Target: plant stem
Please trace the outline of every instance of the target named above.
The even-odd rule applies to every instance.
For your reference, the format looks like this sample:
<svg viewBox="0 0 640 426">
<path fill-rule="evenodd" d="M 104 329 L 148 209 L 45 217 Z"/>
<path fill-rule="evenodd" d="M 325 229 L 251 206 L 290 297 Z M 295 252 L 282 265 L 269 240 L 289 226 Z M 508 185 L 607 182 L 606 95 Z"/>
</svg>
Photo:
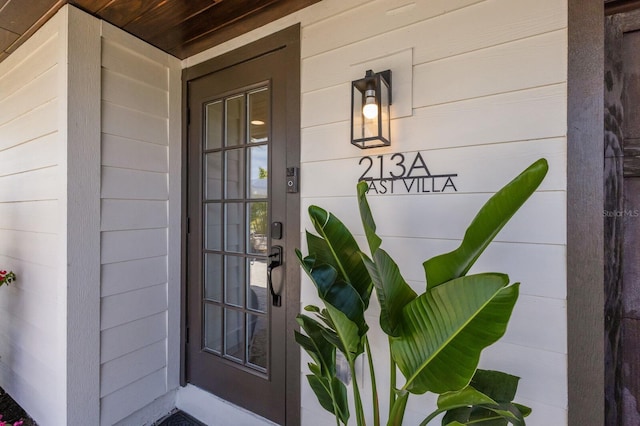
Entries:
<svg viewBox="0 0 640 426">
<path fill-rule="evenodd" d="M 368 338 L 365 334 L 365 340 L 364 338 L 365 345 L 368 361 L 372 385 L 373 410 L 374 418 L 374 426 L 380 426 L 380 413 L 376 381 L 375 373 L 372 356 L 371 350 Z"/>
<path fill-rule="evenodd" d="M 390 399 L 389 404 L 390 410 L 394 405 L 396 398 L 396 383 L 397 371 L 396 364 L 393 358 L 391 351 L 391 339 L 389 336 L 388 342 L 389 340 L 389 345 L 390 367 L 390 381 L 389 397 Z"/>
<path fill-rule="evenodd" d="M 349 359 L 349 365 L 351 373 L 353 386 L 354 397 L 354 401 L 356 412 L 357 426 L 365 426 L 366 424 L 362 405 L 362 401 L 359 389 L 355 367 L 355 360 Z"/>
</svg>

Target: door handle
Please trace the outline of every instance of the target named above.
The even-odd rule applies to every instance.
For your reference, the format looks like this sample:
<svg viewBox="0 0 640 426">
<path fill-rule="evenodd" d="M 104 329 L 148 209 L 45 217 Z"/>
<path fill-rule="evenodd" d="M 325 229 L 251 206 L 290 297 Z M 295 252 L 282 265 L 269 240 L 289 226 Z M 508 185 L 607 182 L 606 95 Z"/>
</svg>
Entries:
<svg viewBox="0 0 640 426">
<path fill-rule="evenodd" d="M 274 268 L 280 267 L 283 263 L 282 254 L 283 248 L 277 245 L 272 247 L 272 252 L 269 256 L 269 263 L 267 267 L 267 274 L 269 290 L 271 294 L 273 306 L 281 306 L 281 295 L 276 293 L 273 286 L 272 277 L 272 272 Z"/>
</svg>

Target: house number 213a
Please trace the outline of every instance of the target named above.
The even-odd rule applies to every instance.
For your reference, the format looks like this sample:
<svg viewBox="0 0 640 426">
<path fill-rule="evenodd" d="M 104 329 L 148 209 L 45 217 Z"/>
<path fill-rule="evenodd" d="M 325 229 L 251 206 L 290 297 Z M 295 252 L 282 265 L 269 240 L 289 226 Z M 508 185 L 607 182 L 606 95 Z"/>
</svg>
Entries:
<svg viewBox="0 0 640 426">
<path fill-rule="evenodd" d="M 458 192 L 454 180 L 458 175 L 454 173 L 446 174 L 432 174 L 420 152 L 414 154 L 396 153 L 389 156 L 381 155 L 373 157 L 369 156 L 362 157 L 359 161 L 359 165 L 364 169 L 358 180 L 369 182 L 369 191 L 378 194 L 410 193 L 419 194 L 447 192 Z"/>
</svg>

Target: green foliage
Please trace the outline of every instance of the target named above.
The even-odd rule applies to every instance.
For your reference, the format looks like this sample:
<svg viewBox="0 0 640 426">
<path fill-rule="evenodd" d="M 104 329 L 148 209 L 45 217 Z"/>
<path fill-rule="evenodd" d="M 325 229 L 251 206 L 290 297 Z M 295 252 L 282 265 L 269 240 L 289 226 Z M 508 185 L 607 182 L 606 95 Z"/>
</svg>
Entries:
<svg viewBox="0 0 640 426">
<path fill-rule="evenodd" d="M 372 355 L 369 349 L 365 316 L 373 287 L 381 308 L 380 327 L 388 335 L 391 360 L 390 410 L 387 425 L 401 425 L 409 395 L 430 392 L 439 394 L 438 409 L 424 420 L 423 425 L 444 412 L 443 425 L 481 424 L 487 426 L 512 424 L 521 426 L 531 409 L 512 402 L 517 388 L 518 378 L 499 372 L 489 372 L 477 369 L 481 351 L 503 336 L 518 296 L 519 283 L 510 284 L 509 277 L 500 273 L 466 274 L 491 241 L 540 184 L 547 172 L 547 160 L 541 159 L 534 163 L 487 201 L 468 228 L 461 244 L 456 250 L 430 259 L 423 263 L 427 283 L 425 293 L 417 294 L 404 280 L 396 263 L 381 247 L 382 240 L 376 233 L 376 225 L 366 198 L 367 184 L 361 181 L 357 188 L 359 209 L 370 255 L 361 251 L 350 231 L 335 216 L 316 206 L 309 207 L 309 215 L 317 235 L 307 232 L 308 256 L 297 253 L 301 265 L 316 287 L 325 308 L 310 306 L 306 308 L 316 319 L 304 314 L 298 315 L 298 322 L 305 334 L 296 333 L 296 341 L 311 355 L 309 382 L 322 407 L 335 415 L 337 424 L 346 424 L 349 418 L 346 388 L 336 377 L 336 351 L 340 351 L 348 362 L 352 377 L 356 378 L 355 359 L 366 351 L 373 388 L 374 425 L 380 425 Z M 353 380 L 353 389 L 357 425 L 364 425 L 364 415 L 357 379 Z M 396 365 L 405 378 L 401 388 L 396 383 Z"/>
</svg>

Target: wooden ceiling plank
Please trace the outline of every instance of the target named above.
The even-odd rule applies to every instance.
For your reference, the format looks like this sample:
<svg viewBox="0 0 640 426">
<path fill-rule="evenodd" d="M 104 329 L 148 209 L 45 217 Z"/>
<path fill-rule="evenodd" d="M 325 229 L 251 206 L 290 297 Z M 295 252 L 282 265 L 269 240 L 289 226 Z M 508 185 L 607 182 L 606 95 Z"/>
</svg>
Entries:
<svg viewBox="0 0 640 426">
<path fill-rule="evenodd" d="M 255 13 L 249 16 L 245 16 L 243 20 L 237 21 L 232 25 L 225 25 L 209 31 L 184 42 L 168 51 L 168 52 L 182 60 L 236 37 L 260 27 L 280 18 L 317 3 L 322 0 L 296 0 L 294 1 L 289 1 L 273 3 L 261 9 L 259 13 Z"/>
<path fill-rule="evenodd" d="M 278 0 L 235 0 L 220 3 L 213 7 L 183 22 L 178 26 L 159 34 L 158 36 L 149 38 L 148 41 L 152 44 L 166 51 L 171 51 L 177 47 L 193 39 L 200 38 L 203 34 L 215 31 L 225 26 L 234 25 L 239 21 L 253 14 Z"/>
<path fill-rule="evenodd" d="M 20 36 L 20 35 L 2 28 L 0 28 L 0 51 L 4 51 L 16 41 Z"/>
<path fill-rule="evenodd" d="M 160 3 L 164 2 L 166 0 L 113 0 L 97 12 L 99 16 L 106 21 L 123 29 L 128 24 L 155 7 Z"/>
<path fill-rule="evenodd" d="M 124 27 L 125 30 L 134 34 L 143 39 L 148 39 L 152 37 L 156 37 L 163 32 L 169 31 L 196 15 L 204 12 L 221 1 L 203 0 L 191 0 L 186 2 L 179 0 L 169 0 L 159 3 L 156 7 L 141 15 Z"/>
<path fill-rule="evenodd" d="M 23 43 L 28 39 L 54 15 L 63 6 L 67 3 L 67 0 L 56 0 L 52 1 L 49 9 L 45 11 L 35 19 L 35 23 L 33 20 L 31 26 L 22 33 L 4 52 L 11 53 L 14 51 Z"/>
<path fill-rule="evenodd" d="M 73 5 L 93 15 L 96 15 L 98 11 L 103 8 L 113 0 L 69 0 L 68 2 Z"/>
<path fill-rule="evenodd" d="M 21 0 L 10 0 L 3 8 L 0 14 L 1 21 L 0 26 L 16 34 L 22 34 L 32 27 L 33 23 L 37 21 L 57 4 L 59 0 L 31 0 L 27 1 Z"/>
</svg>

